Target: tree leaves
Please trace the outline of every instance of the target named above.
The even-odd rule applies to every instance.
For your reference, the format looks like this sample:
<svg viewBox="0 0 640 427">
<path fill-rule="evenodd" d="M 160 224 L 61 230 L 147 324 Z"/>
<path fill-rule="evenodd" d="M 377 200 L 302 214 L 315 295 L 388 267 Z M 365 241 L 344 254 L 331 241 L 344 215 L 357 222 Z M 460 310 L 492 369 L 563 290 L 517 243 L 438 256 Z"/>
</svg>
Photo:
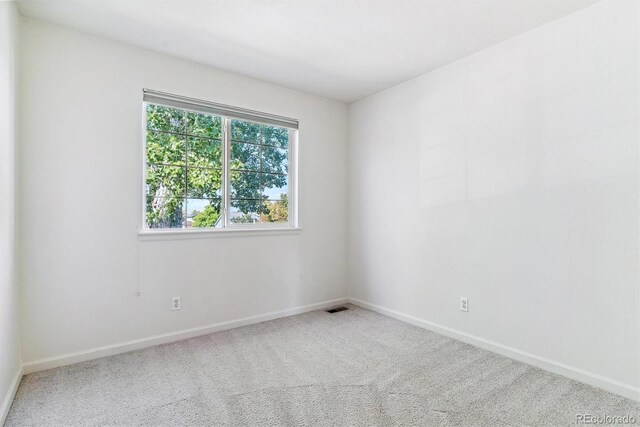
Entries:
<svg viewBox="0 0 640 427">
<path fill-rule="evenodd" d="M 283 223 L 288 221 L 288 194 L 281 194 L 281 200 L 275 201 L 265 201 L 263 207 L 263 212 L 261 218 L 262 222 L 277 223 Z"/>
<path fill-rule="evenodd" d="M 197 228 L 212 227 L 216 225 L 218 220 L 220 216 L 219 209 L 214 208 L 212 205 L 207 205 L 202 212 L 194 211 L 192 226 Z"/>
</svg>

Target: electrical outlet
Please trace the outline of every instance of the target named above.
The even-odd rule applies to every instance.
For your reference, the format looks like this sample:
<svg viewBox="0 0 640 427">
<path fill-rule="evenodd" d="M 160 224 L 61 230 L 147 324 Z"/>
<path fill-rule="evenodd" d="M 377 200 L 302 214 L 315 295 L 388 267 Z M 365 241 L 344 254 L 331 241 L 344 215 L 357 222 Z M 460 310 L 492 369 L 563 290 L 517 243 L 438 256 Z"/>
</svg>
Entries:
<svg viewBox="0 0 640 427">
<path fill-rule="evenodd" d="M 181 308 L 181 297 L 177 296 L 172 298 L 172 310 L 180 310 Z"/>
<path fill-rule="evenodd" d="M 460 297 L 460 305 L 459 307 L 460 311 L 468 312 L 469 310 L 467 297 Z"/>
</svg>

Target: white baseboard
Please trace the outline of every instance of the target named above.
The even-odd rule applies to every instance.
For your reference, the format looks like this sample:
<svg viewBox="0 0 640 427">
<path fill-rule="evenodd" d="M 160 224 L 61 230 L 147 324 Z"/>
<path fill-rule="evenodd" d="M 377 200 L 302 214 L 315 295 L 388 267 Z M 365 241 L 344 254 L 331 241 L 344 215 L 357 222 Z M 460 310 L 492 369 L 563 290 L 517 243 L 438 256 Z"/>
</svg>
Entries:
<svg viewBox="0 0 640 427">
<path fill-rule="evenodd" d="M 353 304 L 414 325 L 481 348 L 508 357 L 571 379 L 591 385 L 636 401 L 640 401 L 640 388 L 611 379 L 603 376 L 572 367 L 562 363 L 550 360 L 488 340 L 468 334 L 406 314 L 351 297 L 348 302 Z"/>
<path fill-rule="evenodd" d="M 16 376 L 12 385 L 0 408 L 0 426 L 7 415 L 22 376 L 30 373 L 128 352 L 153 346 L 182 340 L 211 333 L 321 309 L 349 302 L 353 304 L 446 336 L 531 365 L 605 390 L 640 402 L 640 388 L 544 358 L 437 324 L 409 315 L 350 297 L 331 300 L 270 313 L 215 324 L 126 342 L 38 360 L 24 364 Z"/>
<path fill-rule="evenodd" d="M 3 426 L 5 422 L 9 412 L 11 405 L 13 401 L 23 375 L 23 371 L 22 368 L 19 368 L 4 398 L 0 407 L 0 426 Z"/>
<path fill-rule="evenodd" d="M 348 298 L 336 299 L 275 312 L 224 322 L 150 337 L 91 349 L 33 361 L 24 364 L 22 370 L 25 375 L 31 373 L 104 357 L 128 352 L 153 346 L 182 340 L 211 333 L 290 316 L 346 303 Z"/>
</svg>

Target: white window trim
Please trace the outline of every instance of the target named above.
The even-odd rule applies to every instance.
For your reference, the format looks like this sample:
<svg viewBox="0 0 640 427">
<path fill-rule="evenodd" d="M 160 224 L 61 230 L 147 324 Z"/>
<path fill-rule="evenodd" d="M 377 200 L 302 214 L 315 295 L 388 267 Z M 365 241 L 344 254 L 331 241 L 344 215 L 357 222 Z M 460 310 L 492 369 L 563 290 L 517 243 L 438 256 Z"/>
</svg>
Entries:
<svg viewBox="0 0 640 427">
<path fill-rule="evenodd" d="M 231 120 L 236 119 L 246 121 L 252 121 L 245 115 L 249 114 L 278 117 L 264 113 L 216 104 L 201 100 L 203 110 L 189 107 L 178 107 L 170 103 L 165 104 L 156 98 L 152 102 L 142 101 L 142 137 L 141 198 L 142 202 L 141 217 L 138 234 L 142 240 L 167 240 L 204 237 L 214 237 L 276 235 L 297 234 L 302 231 L 299 223 L 298 202 L 298 129 L 289 128 L 288 159 L 288 221 L 284 223 L 244 223 L 234 224 L 229 221 L 230 194 L 229 163 L 231 144 L 230 134 Z M 223 107 L 233 111 L 244 111 L 242 118 L 229 114 L 215 113 L 223 119 L 222 149 L 223 154 L 222 171 L 223 177 L 222 200 L 222 214 L 223 227 L 217 228 L 149 228 L 146 224 L 146 172 L 147 164 L 146 151 L 147 123 L 146 110 L 148 105 L 156 105 L 203 114 L 213 114 L 207 111 L 207 105 L 214 105 Z M 189 105 L 196 105 L 193 98 L 183 98 L 189 101 Z M 180 96 L 165 94 L 176 100 Z M 255 120 L 256 123 L 263 123 L 263 120 Z M 151 92 L 145 89 L 145 93 Z M 162 92 L 152 92 L 157 94 Z"/>
<path fill-rule="evenodd" d="M 224 228 L 212 229 L 214 228 L 190 229 L 153 229 L 158 231 L 151 231 L 152 229 L 146 229 L 138 232 L 139 239 L 142 241 L 185 240 L 191 239 L 210 238 L 241 237 L 279 236 L 296 235 L 302 233 L 302 228 L 298 227 L 272 227 L 268 228 L 246 228 L 238 229 L 234 228 L 230 229 Z"/>
</svg>

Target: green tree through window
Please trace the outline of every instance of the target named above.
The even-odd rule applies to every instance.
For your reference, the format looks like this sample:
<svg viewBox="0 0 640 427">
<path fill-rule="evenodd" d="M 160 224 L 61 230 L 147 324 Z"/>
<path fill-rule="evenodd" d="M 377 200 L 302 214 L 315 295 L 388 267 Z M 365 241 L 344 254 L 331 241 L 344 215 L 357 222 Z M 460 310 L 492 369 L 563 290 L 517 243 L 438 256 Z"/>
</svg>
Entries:
<svg viewBox="0 0 640 427">
<path fill-rule="evenodd" d="M 148 104 L 146 110 L 146 223 L 149 228 L 219 227 L 223 224 L 224 167 L 229 169 L 229 223 L 284 223 L 288 222 L 289 132 L 286 128 L 192 112 L 152 104 Z M 229 163 L 223 166 L 223 153 L 225 145 L 223 127 L 229 123 Z"/>
</svg>

